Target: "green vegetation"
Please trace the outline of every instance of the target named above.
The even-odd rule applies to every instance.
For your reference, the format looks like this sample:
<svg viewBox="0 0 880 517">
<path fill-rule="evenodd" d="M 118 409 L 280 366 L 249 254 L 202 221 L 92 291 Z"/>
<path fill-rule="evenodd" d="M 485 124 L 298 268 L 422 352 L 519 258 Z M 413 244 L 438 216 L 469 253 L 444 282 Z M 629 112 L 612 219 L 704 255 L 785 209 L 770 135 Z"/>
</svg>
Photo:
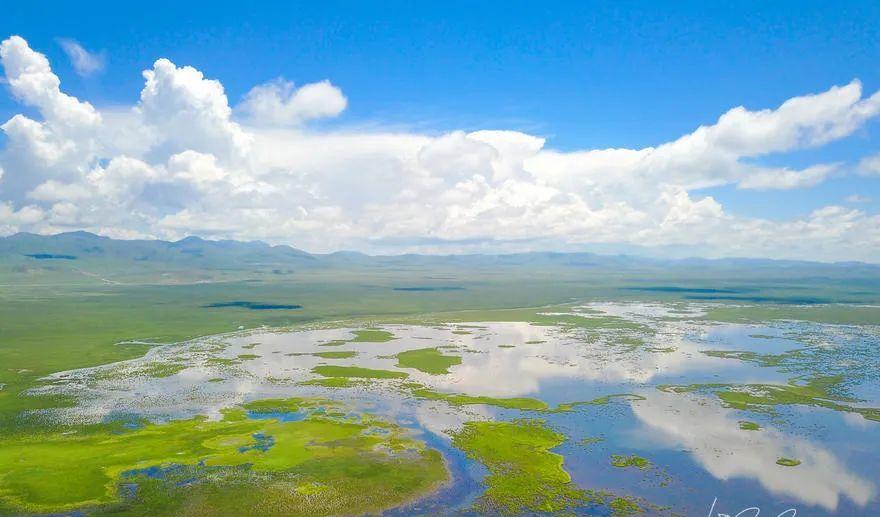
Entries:
<svg viewBox="0 0 880 517">
<path fill-rule="evenodd" d="M 329 352 L 319 352 L 312 355 L 322 358 L 333 359 L 343 359 L 355 357 L 358 353 L 354 351 L 333 351 Z"/>
<path fill-rule="evenodd" d="M 323 343 L 322 343 L 317 346 L 339 346 L 344 345 L 349 343 L 349 341 L 345 340 L 332 340 L 334 341 L 330 341 Z"/>
<path fill-rule="evenodd" d="M 453 434 L 453 444 L 471 458 L 480 462 L 488 468 L 489 474 L 484 481 L 486 488 L 484 493 L 475 503 L 476 510 L 481 513 L 512 515 L 535 513 L 570 515 L 589 505 L 607 505 L 613 516 L 624 516 L 643 513 L 643 509 L 630 498 L 617 497 L 606 492 L 582 489 L 573 484 L 563 465 L 563 457 L 551 451 L 565 441 L 565 436 L 548 428 L 542 420 L 525 419 L 506 422 L 494 422 L 480 421 L 466 423 L 461 430 Z"/>
<path fill-rule="evenodd" d="M 304 353 L 290 353 L 284 355 L 291 356 L 311 356 L 328 359 L 345 359 L 355 357 L 359 353 L 355 351 L 326 351 L 328 352 Z"/>
<path fill-rule="evenodd" d="M 653 329 L 646 325 L 615 316 L 604 315 L 583 315 L 571 314 L 571 307 L 564 305 L 536 308 L 525 308 L 472 311 L 468 310 L 459 311 L 442 315 L 443 320 L 426 319 L 430 322 L 445 323 L 489 321 L 500 322 L 526 322 L 540 326 L 559 326 L 565 328 L 575 328 L 600 330 L 609 329 L 634 331 L 647 335 L 653 335 Z M 544 341 L 536 340 L 525 344 L 538 344 Z"/>
<path fill-rule="evenodd" d="M 390 332 L 379 329 L 368 329 L 364 330 L 359 330 L 353 331 L 355 338 L 349 342 L 360 343 L 364 342 L 377 343 L 387 342 L 395 339 L 394 335 Z"/>
<path fill-rule="evenodd" d="M 541 400 L 529 398 L 498 398 L 483 396 L 471 396 L 463 394 L 453 394 L 438 392 L 418 384 L 411 383 L 406 385 L 414 397 L 431 400 L 442 400 L 454 406 L 484 404 L 509 409 L 513 409 L 539 411 L 543 411 L 549 409 L 548 405 Z"/>
<path fill-rule="evenodd" d="M 474 330 L 466 322 L 515 321 L 540 326 L 558 325 L 561 333 L 622 348 L 645 349 L 652 325 L 590 311 L 571 315 L 573 300 L 633 300 L 674 301 L 746 287 L 735 306 L 709 305 L 706 320 L 750 323 L 772 319 L 877 325 L 878 309 L 849 303 L 880 302 L 876 271 L 855 264 L 837 269 L 831 266 L 676 266 L 596 257 L 483 259 L 478 257 L 341 259 L 293 253 L 280 260 L 271 251 L 239 252 L 232 260 L 219 260 L 209 244 L 186 245 L 187 254 L 141 241 L 121 244 L 95 238 L 76 250 L 50 249 L 25 250 L 77 256 L 77 260 L 34 260 L 17 251 L 0 255 L 0 491 L 0 514 L 114 511 L 130 515 L 243 514 L 343 514 L 376 512 L 430 491 L 445 475 L 441 458 L 391 424 L 345 417 L 342 408 L 329 402 L 261 402 L 227 410 L 222 421 L 191 419 L 160 424 L 139 420 L 133 430 L 116 421 L 89 425 L 47 418 L 34 410 L 74 405 L 72 396 L 25 396 L 24 391 L 46 384 L 40 378 L 53 372 L 110 363 L 141 356 L 152 346 L 243 329 L 325 325 L 359 329 L 349 338 L 319 344 L 330 347 L 354 343 L 380 343 L 395 339 L 392 332 L 372 327 L 378 323 L 431 323 L 464 336 Z M 606 495 L 580 490 L 569 483 L 560 457 L 551 451 L 565 437 L 543 426 L 511 421 L 466 425 L 457 442 L 490 468 L 489 490 L 478 504 L 501 512 L 562 512 L 603 499 Z M 834 356 L 818 347 L 773 354 L 716 350 L 707 354 L 776 368 L 795 378 L 788 384 L 702 385 L 692 388 L 714 392 L 728 407 L 766 412 L 781 404 L 809 405 L 856 413 L 880 421 L 880 412 L 846 396 L 856 368 L 872 373 L 870 362 L 859 362 L 865 351 Z M 458 405 L 481 404 L 524 411 L 563 412 L 636 395 L 616 395 L 551 407 L 536 398 L 501 398 L 445 393 L 410 384 L 414 396 Z M 405 379 L 404 372 L 323 366 L 314 371 L 324 376 L 300 385 L 333 388 L 371 386 L 371 379 Z M 184 362 L 142 362 L 105 367 L 92 378 L 118 380 L 127 376 L 169 377 L 187 366 Z M 454 353 L 439 348 L 416 357 L 397 357 L 400 367 L 442 373 L 449 370 Z M 223 381 L 255 353 L 234 357 L 204 357 L 213 383 Z M 467 291 L 394 291 L 396 285 L 424 285 L 428 276 L 445 277 Z M 613 514 L 626 515 L 640 511 L 633 499 L 604 499 Z M 848 305 L 793 306 L 785 302 L 808 298 L 846 301 Z M 305 414 L 303 421 L 280 422 L 273 413 Z M 351 351 L 314 354 L 327 360 L 352 358 Z M 137 253 L 122 254 L 115 245 L 137 248 Z M 669 353 L 672 347 L 651 347 L 648 352 Z M 658 284 L 684 285 L 678 289 L 657 288 Z M 244 351 L 261 352 L 253 342 Z M 688 391 L 690 387 L 667 387 L 672 391 Z M 524 463 L 527 478 L 516 474 Z M 739 426 L 751 431 L 752 421 Z"/>
<path fill-rule="evenodd" d="M 794 467 L 800 465 L 802 461 L 795 459 L 786 458 L 782 457 L 784 458 L 779 458 L 775 463 L 781 466 Z"/>
<path fill-rule="evenodd" d="M 880 421 L 880 408 L 859 407 L 851 404 L 861 401 L 836 394 L 835 391 L 844 380 L 842 375 L 813 377 L 803 384 L 795 384 L 799 379 L 793 379 L 787 384 L 747 384 L 743 385 L 729 384 L 659 385 L 658 389 L 669 392 L 679 393 L 706 390 L 712 391 L 727 406 L 735 409 L 765 412 L 772 412 L 776 405 L 803 405 L 830 409 L 835 411 L 857 413 L 869 420 Z"/>
<path fill-rule="evenodd" d="M 810 306 L 785 304 L 776 305 L 768 304 L 758 305 L 721 305 L 709 308 L 703 319 L 722 322 L 745 323 L 758 323 L 773 320 L 794 320 L 809 321 L 818 323 L 862 325 L 863 324 L 878 324 L 878 312 L 876 307 L 867 306 L 828 304 L 819 304 Z M 868 281 L 876 286 L 876 281 Z M 843 287 L 846 283 L 842 283 L 838 286 Z M 867 292 L 874 291 L 875 287 Z"/>
<path fill-rule="evenodd" d="M 556 408 L 552 408 L 545 402 L 538 399 L 525 397 L 501 398 L 482 396 L 475 396 L 457 393 L 449 393 L 439 392 L 416 383 L 406 383 L 403 388 L 409 389 L 412 395 L 418 398 L 433 400 L 442 400 L 454 406 L 475 405 L 486 405 L 508 409 L 561 413 L 571 411 L 580 406 L 586 406 L 605 405 L 618 398 L 629 400 L 644 400 L 644 397 L 633 394 L 615 394 L 599 397 L 593 400 L 559 404 Z"/>
<path fill-rule="evenodd" d="M 645 397 L 635 394 L 622 393 L 624 394 L 613 394 L 602 396 L 592 400 L 567 403 L 561 403 L 552 411 L 559 412 L 566 412 L 574 410 L 577 406 L 588 406 L 605 405 L 616 399 L 629 400 L 645 400 Z"/>
<path fill-rule="evenodd" d="M 623 455 L 613 454 L 611 457 L 611 463 L 613 467 L 622 468 L 634 467 L 642 470 L 646 470 L 652 467 L 650 461 L 642 457 L 635 455 L 629 455 L 625 456 Z"/>
<path fill-rule="evenodd" d="M 738 421 L 739 429 L 743 430 L 752 431 L 758 431 L 762 428 L 760 425 L 754 422 L 748 421 Z"/>
<path fill-rule="evenodd" d="M 557 513 L 562 512 L 595 500 L 596 496 L 573 485 L 569 475 L 563 467 L 563 457 L 550 451 L 565 440 L 564 436 L 548 428 L 540 420 L 521 420 L 512 422 L 469 422 L 458 432 L 453 435 L 453 444 L 472 458 L 484 464 L 490 470 L 485 482 L 487 489 L 477 502 L 478 511 L 495 512 L 505 514 L 517 514 L 533 512 Z"/>
<path fill-rule="evenodd" d="M 329 377 L 325 378 L 314 379 L 298 383 L 298 385 L 305 386 L 318 386 L 328 388 L 349 388 L 364 385 L 364 381 L 355 380 L 345 377 Z"/>
<path fill-rule="evenodd" d="M 408 374 L 401 372 L 397 372 L 385 370 L 380 370 L 349 366 L 339 366 L 321 365 L 313 368 L 312 372 L 326 377 L 337 378 L 357 378 L 380 379 L 399 379 L 408 377 Z"/>
<path fill-rule="evenodd" d="M 608 505 L 612 512 L 612 517 L 623 517 L 635 515 L 643 513 L 643 511 L 636 502 L 630 498 L 622 497 L 615 497 Z"/>
<path fill-rule="evenodd" d="M 708 356 L 726 359 L 736 359 L 744 361 L 753 362 L 768 367 L 777 367 L 783 364 L 787 358 L 800 353 L 800 351 L 793 351 L 780 354 L 760 354 L 756 352 L 748 351 L 707 350 L 701 352 Z"/>
<path fill-rule="evenodd" d="M 448 374 L 450 367 L 461 364 L 462 360 L 460 356 L 450 355 L 445 355 L 436 348 L 425 348 L 405 351 L 396 355 L 398 362 L 397 367 L 402 368 L 412 368 L 429 374 L 436 375 Z"/>
<path fill-rule="evenodd" d="M 0 508 L 15 512 L 64 512 L 77 508 L 101 505 L 137 505 L 152 502 L 151 508 L 165 507 L 171 514 L 184 509 L 193 497 L 199 501 L 199 512 L 229 502 L 226 513 L 237 513 L 232 508 L 247 509 L 247 504 L 259 504 L 260 498 L 269 497 L 274 504 L 261 506 L 277 515 L 297 508 L 296 514 L 319 515 L 381 510 L 432 490 L 447 477 L 441 455 L 407 436 L 397 426 L 369 418 L 356 420 L 334 417 L 323 408 L 336 406 L 333 402 L 304 399 L 258 401 L 224 411 L 224 419 L 216 423 L 200 418 L 153 424 L 123 433 L 100 430 L 75 434 L 46 433 L 0 437 Z M 200 483 L 195 491 L 176 489 L 173 483 L 139 474 L 148 468 L 172 469 L 179 466 L 205 471 L 214 482 Z M 216 501 L 205 501 L 201 495 L 222 493 L 224 476 L 248 486 L 249 491 L 234 494 L 243 501 L 235 502 L 233 497 L 222 497 Z M 270 413 L 294 411 L 308 413 L 304 420 L 285 423 L 273 418 L 247 419 L 245 411 Z M 124 501 L 119 485 L 134 482 L 153 486 L 134 501 Z M 279 483 L 295 479 L 296 490 L 279 491 Z M 307 496 L 316 489 L 333 496 L 316 499 Z M 383 429 L 382 433 L 370 432 L 375 428 Z"/>
</svg>

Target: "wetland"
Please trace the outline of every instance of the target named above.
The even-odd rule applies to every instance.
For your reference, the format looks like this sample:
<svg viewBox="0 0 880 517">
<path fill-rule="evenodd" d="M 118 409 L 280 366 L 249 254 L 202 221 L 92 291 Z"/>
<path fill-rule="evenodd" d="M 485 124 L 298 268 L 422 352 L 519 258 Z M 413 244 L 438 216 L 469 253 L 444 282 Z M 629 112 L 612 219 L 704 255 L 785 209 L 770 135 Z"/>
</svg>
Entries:
<svg viewBox="0 0 880 517">
<path fill-rule="evenodd" d="M 686 301 L 605 301 L 512 310 L 485 310 L 336 321 L 234 331 L 151 347 L 142 357 L 49 374 L 22 396 L 71 403 L 26 411 L 19 417 L 40 431 L 0 436 L 0 509 L 12 514 L 54 514 L 67 512 L 181 515 L 195 511 L 256 509 L 261 514 L 329 515 L 358 513 L 467 515 L 480 514 L 692 515 L 714 503 L 716 511 L 757 506 L 808 515 L 870 515 L 879 512 L 877 466 L 880 462 L 880 385 L 876 352 L 880 337 L 878 325 L 813 321 L 810 307 L 788 306 L 784 318 L 757 318 L 750 305 Z"/>
</svg>

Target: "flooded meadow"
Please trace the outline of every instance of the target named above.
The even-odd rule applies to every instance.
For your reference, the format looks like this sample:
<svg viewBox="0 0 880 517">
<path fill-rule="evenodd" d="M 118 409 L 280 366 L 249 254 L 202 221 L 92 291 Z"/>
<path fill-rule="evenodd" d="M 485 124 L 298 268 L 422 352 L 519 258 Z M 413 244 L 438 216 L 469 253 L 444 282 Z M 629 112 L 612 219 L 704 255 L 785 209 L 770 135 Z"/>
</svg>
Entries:
<svg viewBox="0 0 880 517">
<path fill-rule="evenodd" d="M 880 471 L 880 387 L 877 348 L 880 343 L 880 326 L 819 323 L 793 317 L 759 322 L 742 316 L 741 306 L 712 303 L 608 303 L 540 308 L 442 314 L 402 320 L 346 321 L 285 329 L 256 329 L 156 347 L 139 359 L 50 375 L 32 394 L 72 397 L 74 405 L 32 412 L 39 420 L 107 428 L 102 438 L 62 433 L 40 439 L 41 454 L 21 454 L 27 444 L 0 437 L 0 499 L 36 514 L 109 507 L 137 511 L 144 500 L 177 514 L 194 494 L 206 498 L 226 482 L 250 487 L 273 514 L 296 508 L 308 514 L 352 513 L 353 508 L 389 515 L 442 514 L 712 515 L 759 507 L 762 515 L 878 515 Z M 80 456 L 88 459 L 77 468 L 88 472 L 74 482 L 56 460 Z"/>
</svg>

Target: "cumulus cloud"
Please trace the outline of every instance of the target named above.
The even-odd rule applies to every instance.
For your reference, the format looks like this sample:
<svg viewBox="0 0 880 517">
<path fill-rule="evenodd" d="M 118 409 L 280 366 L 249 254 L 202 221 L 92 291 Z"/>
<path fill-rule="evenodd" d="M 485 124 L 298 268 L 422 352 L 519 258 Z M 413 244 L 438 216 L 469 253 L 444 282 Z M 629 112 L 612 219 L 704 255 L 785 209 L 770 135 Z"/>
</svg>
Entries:
<svg viewBox="0 0 880 517">
<path fill-rule="evenodd" d="M 247 116 L 252 124 L 258 125 L 297 126 L 308 120 L 338 116 L 346 107 L 348 101 L 340 89 L 326 80 L 294 88 L 294 83 L 281 79 L 253 87 L 247 94 L 238 109 Z"/>
<path fill-rule="evenodd" d="M 103 54 L 89 52 L 75 40 L 67 38 L 58 39 L 59 43 L 71 62 L 77 74 L 81 76 L 86 77 L 102 70 L 105 64 L 105 58 Z"/>
<path fill-rule="evenodd" d="M 384 252 L 519 251 L 533 249 L 583 249 L 597 243 L 651 246 L 689 246 L 708 254 L 880 261 L 880 218 L 866 212 L 832 205 L 788 221 L 770 221 L 727 212 L 715 198 L 699 194 L 701 188 L 726 185 L 747 189 L 812 188 L 834 174 L 845 174 L 851 167 L 820 163 L 801 168 L 761 166 L 762 158 L 821 146 L 852 134 L 880 112 L 880 92 L 864 96 L 859 81 L 790 99 L 776 108 L 753 111 L 739 106 L 721 115 L 716 122 L 654 147 L 593 149 L 564 152 L 549 148 L 542 137 L 509 130 L 453 131 L 438 136 L 411 132 L 314 130 L 308 122 L 340 114 L 348 102 L 340 90 L 327 81 L 299 86 L 280 80 L 254 87 L 233 111 L 222 84 L 198 70 L 160 57 L 143 75 L 144 85 L 134 106 L 99 109 L 62 91 L 61 82 L 44 55 L 30 48 L 25 40 L 15 35 L 0 43 L 0 55 L 9 91 L 16 100 L 40 113 L 38 118 L 19 114 L 0 124 L 7 140 L 0 152 L 2 233 L 23 230 L 49 232 L 82 228 L 114 236 L 174 238 L 193 233 L 216 238 L 261 239 L 321 251 L 345 248 Z M 856 168 L 869 174 L 874 163 L 868 157 Z"/>
<path fill-rule="evenodd" d="M 250 138 L 237 123 L 231 120 L 231 111 L 223 86 L 219 81 L 205 78 L 201 72 L 190 66 L 178 67 L 167 59 L 162 58 L 155 62 L 152 69 L 144 71 L 145 84 L 140 96 L 140 101 L 136 109 L 143 117 L 143 121 L 161 140 L 162 151 L 177 152 L 188 150 L 211 152 L 241 159 L 247 154 L 250 144 Z"/>
</svg>

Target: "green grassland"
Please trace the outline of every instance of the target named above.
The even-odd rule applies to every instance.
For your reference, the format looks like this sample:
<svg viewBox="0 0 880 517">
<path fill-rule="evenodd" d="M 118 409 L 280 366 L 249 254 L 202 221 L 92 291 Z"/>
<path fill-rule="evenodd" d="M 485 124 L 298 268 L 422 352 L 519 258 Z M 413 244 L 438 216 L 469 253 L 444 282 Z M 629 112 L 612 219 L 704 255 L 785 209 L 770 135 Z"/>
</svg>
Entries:
<svg viewBox="0 0 880 517">
<path fill-rule="evenodd" d="M 0 437 L 0 478 L 4 484 L 0 496 L 0 511 L 57 512 L 98 505 L 123 507 L 131 503 L 122 498 L 120 485 L 133 480 L 149 481 L 150 476 L 142 472 L 188 467 L 190 473 L 201 470 L 210 475 L 233 475 L 240 484 L 250 479 L 248 490 L 212 503 L 218 510 L 227 503 L 226 511 L 262 508 L 261 514 L 319 515 L 377 510 L 401 503 L 431 490 L 446 479 L 446 468 L 439 453 L 406 436 L 395 425 L 369 418 L 351 419 L 331 401 L 295 399 L 260 401 L 225 411 L 221 421 L 192 418 L 122 432 L 102 430 L 73 434 L 44 432 L 28 436 L 18 435 Z M 151 491 L 138 504 L 165 509 L 170 515 L 178 512 L 184 495 L 168 489 Z M 307 412 L 306 419 L 286 423 L 270 417 L 280 411 Z M 278 491 L 274 485 L 280 482 L 292 482 L 293 490 Z M 247 413 L 268 413 L 268 419 L 251 419 Z M 319 501 L 309 496 L 318 490 L 325 496 Z M 370 432 L 376 427 L 386 432 Z"/>
</svg>

